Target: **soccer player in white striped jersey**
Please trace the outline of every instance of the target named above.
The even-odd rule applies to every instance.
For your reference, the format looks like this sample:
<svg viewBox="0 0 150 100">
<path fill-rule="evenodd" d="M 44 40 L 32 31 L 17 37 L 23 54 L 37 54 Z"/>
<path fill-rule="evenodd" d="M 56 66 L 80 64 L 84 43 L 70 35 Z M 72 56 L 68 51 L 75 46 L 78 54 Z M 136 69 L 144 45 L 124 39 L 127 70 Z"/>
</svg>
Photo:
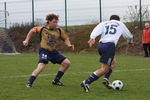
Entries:
<svg viewBox="0 0 150 100">
<path fill-rule="evenodd" d="M 89 85 L 93 82 L 95 81 L 100 77 L 104 75 L 106 76 L 104 78 L 105 82 L 103 83 L 107 83 L 106 86 L 111 87 L 109 86 L 109 82 L 108 80 L 111 74 L 112 70 L 111 71 L 111 66 L 114 66 L 115 61 L 114 59 L 115 53 L 115 49 L 118 41 L 121 36 L 122 36 L 126 39 L 128 43 L 132 45 L 133 40 L 133 36 L 127 28 L 121 21 L 120 23 L 120 17 L 117 15 L 112 15 L 109 21 L 106 21 L 99 24 L 95 27 L 90 36 L 90 38 L 88 42 L 90 48 L 94 43 L 95 45 L 95 38 L 100 35 L 101 35 L 101 37 L 99 41 L 98 50 L 99 53 L 101 57 L 100 56 L 99 62 L 102 63 L 101 68 L 92 73 L 88 78 L 81 83 L 81 88 L 82 86 L 85 92 L 89 92 Z"/>
</svg>

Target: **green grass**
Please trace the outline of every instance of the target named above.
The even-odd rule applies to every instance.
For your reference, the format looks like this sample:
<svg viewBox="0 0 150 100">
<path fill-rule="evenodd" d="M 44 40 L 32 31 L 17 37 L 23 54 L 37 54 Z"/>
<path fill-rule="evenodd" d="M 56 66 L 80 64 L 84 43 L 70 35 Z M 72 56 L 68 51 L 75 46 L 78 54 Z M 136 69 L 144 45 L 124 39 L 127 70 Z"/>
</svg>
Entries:
<svg viewBox="0 0 150 100">
<path fill-rule="evenodd" d="M 118 79 L 123 81 L 124 85 L 124 89 L 121 91 L 107 90 L 102 84 L 102 78 L 101 78 L 90 85 L 90 92 L 88 93 L 84 93 L 79 84 L 85 79 L 94 71 L 99 68 L 99 65 L 98 60 L 99 56 L 95 53 L 92 53 L 88 54 L 63 54 L 66 56 L 70 59 L 72 63 L 68 71 L 67 71 L 62 79 L 65 85 L 64 87 L 60 87 L 54 86 L 50 83 L 53 79 L 54 75 L 57 71 L 59 67 L 59 65 L 54 65 L 50 63 L 49 63 L 45 69 L 41 74 L 36 80 L 33 86 L 33 88 L 26 88 L 25 85 L 31 73 L 36 67 L 38 58 L 38 54 L 31 54 L 9 55 L 0 55 L 0 100 L 149 100 L 150 96 L 149 94 L 150 92 L 150 85 L 149 87 L 150 79 L 150 58 L 146 58 L 138 56 L 131 56 L 117 55 L 116 57 L 118 62 L 115 70 L 117 70 L 112 74 L 111 79 L 111 81 Z"/>
</svg>

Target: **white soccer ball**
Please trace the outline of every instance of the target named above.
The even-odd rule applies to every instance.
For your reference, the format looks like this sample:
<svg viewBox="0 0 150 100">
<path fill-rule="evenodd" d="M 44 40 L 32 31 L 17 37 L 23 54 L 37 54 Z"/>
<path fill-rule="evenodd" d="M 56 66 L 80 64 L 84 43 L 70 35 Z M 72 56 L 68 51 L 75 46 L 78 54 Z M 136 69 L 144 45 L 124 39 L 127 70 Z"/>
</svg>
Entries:
<svg viewBox="0 0 150 100">
<path fill-rule="evenodd" d="M 124 85 L 123 86 L 123 82 L 119 80 L 116 80 L 112 82 L 112 88 L 115 90 L 122 90 Z"/>
</svg>

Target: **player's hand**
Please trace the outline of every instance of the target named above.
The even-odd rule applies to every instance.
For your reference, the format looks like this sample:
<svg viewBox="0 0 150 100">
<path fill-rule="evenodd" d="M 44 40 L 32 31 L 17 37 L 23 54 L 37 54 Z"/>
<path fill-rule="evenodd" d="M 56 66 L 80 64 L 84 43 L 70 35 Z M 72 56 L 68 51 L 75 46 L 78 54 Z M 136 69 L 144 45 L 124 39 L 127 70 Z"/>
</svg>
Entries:
<svg viewBox="0 0 150 100">
<path fill-rule="evenodd" d="M 74 48 L 74 45 L 72 44 L 67 46 L 72 49 L 73 52 Z"/>
<path fill-rule="evenodd" d="M 95 39 L 91 39 L 88 41 L 89 47 L 92 47 L 93 44 L 95 44 Z"/>
<path fill-rule="evenodd" d="M 28 46 L 29 42 L 26 40 L 24 40 L 23 43 L 24 46 Z"/>
</svg>

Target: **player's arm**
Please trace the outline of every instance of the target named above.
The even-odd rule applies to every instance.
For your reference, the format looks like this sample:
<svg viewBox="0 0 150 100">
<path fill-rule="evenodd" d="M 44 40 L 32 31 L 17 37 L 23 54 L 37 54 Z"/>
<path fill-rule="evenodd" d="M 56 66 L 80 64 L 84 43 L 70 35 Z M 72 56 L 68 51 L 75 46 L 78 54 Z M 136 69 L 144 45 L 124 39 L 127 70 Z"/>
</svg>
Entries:
<svg viewBox="0 0 150 100">
<path fill-rule="evenodd" d="M 66 45 L 73 50 L 74 50 L 74 46 L 73 43 L 72 45 L 68 36 L 64 31 L 64 30 L 61 29 L 61 37 Z"/>
<path fill-rule="evenodd" d="M 90 38 L 88 42 L 90 48 L 91 47 L 92 47 L 93 44 L 95 44 L 95 39 Z"/>
<path fill-rule="evenodd" d="M 90 36 L 90 38 L 88 42 L 90 48 L 91 47 L 92 47 L 93 44 L 95 44 L 95 38 L 100 35 L 101 35 L 104 30 L 104 29 L 101 23 L 97 25 L 93 30 Z"/>
<path fill-rule="evenodd" d="M 126 26 L 123 24 L 122 29 L 123 27 L 123 36 L 127 41 L 129 44 L 133 44 L 133 36 Z"/>
<path fill-rule="evenodd" d="M 39 30 L 43 27 L 35 27 L 31 29 L 28 33 L 24 41 L 23 40 L 23 45 L 26 46 L 28 46 L 30 40 L 34 32 L 35 33 L 39 32 Z"/>
<path fill-rule="evenodd" d="M 73 50 L 74 50 L 74 45 L 72 44 L 71 43 L 68 37 L 64 42 L 67 46 Z"/>
</svg>

